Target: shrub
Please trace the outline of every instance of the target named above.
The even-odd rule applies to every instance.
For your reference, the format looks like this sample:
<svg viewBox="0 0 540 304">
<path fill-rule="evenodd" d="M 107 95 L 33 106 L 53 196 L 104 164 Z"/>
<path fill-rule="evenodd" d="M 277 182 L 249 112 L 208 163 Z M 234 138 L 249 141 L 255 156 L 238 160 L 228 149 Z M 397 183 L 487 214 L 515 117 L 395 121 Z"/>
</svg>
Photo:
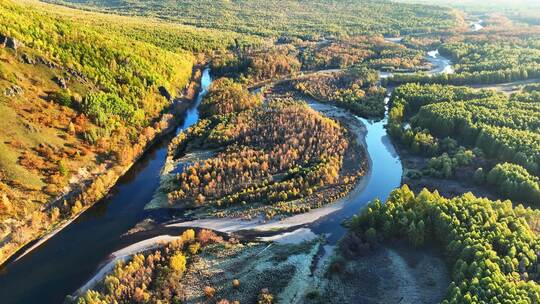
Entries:
<svg viewBox="0 0 540 304">
<path fill-rule="evenodd" d="M 100 137 L 96 128 L 92 128 L 83 133 L 83 136 L 84 140 L 89 144 L 93 145 L 94 144 L 100 139 Z"/>
<path fill-rule="evenodd" d="M 216 291 L 215 288 L 209 286 L 205 286 L 203 290 L 204 293 L 207 298 L 209 298 L 209 299 L 214 297 Z"/>
<path fill-rule="evenodd" d="M 58 163 L 58 170 L 61 175 L 64 176 L 64 177 L 68 175 L 69 171 L 64 160 L 60 160 Z"/>
<path fill-rule="evenodd" d="M 372 227 L 368 229 L 367 229 L 365 233 L 365 237 L 368 242 L 371 243 L 375 243 L 377 240 L 377 231 Z"/>
<path fill-rule="evenodd" d="M 69 107 L 72 105 L 72 99 L 70 91 L 66 89 L 63 89 L 59 91 L 52 94 L 52 100 L 61 105 Z"/>
<path fill-rule="evenodd" d="M 197 252 L 198 252 L 200 248 L 200 244 L 196 242 L 196 243 L 191 244 L 188 248 L 189 252 L 193 255 L 197 254 Z"/>
<path fill-rule="evenodd" d="M 320 296 L 320 294 L 318 290 L 311 290 L 313 291 L 309 291 L 306 295 L 306 299 L 307 298 L 311 300 L 314 300 L 319 298 Z"/>
<path fill-rule="evenodd" d="M 483 169 L 483 168 L 479 167 L 481 168 L 477 168 L 474 174 L 473 178 L 475 183 L 479 184 L 483 184 L 486 180 L 486 175 Z"/>
<path fill-rule="evenodd" d="M 174 255 L 170 258 L 170 266 L 172 270 L 176 273 L 181 275 L 185 272 L 186 268 L 186 258 L 181 252 Z"/>
<path fill-rule="evenodd" d="M 192 229 L 188 229 L 184 231 L 181 236 L 181 240 L 186 243 L 193 242 L 191 241 L 195 240 L 195 231 Z"/>
<path fill-rule="evenodd" d="M 76 201 L 76 203 L 71 207 L 71 211 L 72 215 L 75 215 L 82 211 L 83 207 L 80 201 Z"/>
<path fill-rule="evenodd" d="M 205 229 L 202 229 L 199 233 L 197 237 L 198 242 L 203 246 L 204 246 L 211 243 L 218 243 L 223 242 L 223 238 L 214 233 L 213 231 Z"/>
<path fill-rule="evenodd" d="M 270 304 L 274 303 L 274 298 L 267 288 L 265 288 L 261 290 L 261 291 L 258 298 L 258 304 Z"/>
</svg>

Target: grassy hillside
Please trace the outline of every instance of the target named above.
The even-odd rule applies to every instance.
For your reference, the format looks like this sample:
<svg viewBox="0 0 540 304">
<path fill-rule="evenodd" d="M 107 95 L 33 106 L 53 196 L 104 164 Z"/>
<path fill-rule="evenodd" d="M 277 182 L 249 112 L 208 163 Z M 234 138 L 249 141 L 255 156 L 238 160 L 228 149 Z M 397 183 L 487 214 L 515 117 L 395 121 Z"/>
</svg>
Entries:
<svg viewBox="0 0 540 304">
<path fill-rule="evenodd" d="M 339 1 L 317 0 L 310 1 L 276 0 L 206 1 L 188 0 L 160 1 L 156 0 L 147 1 L 105 0 L 47 0 L 52 2 L 130 15 L 150 16 L 185 24 L 208 28 L 215 28 L 265 36 L 275 36 L 286 35 L 306 38 L 333 35 L 348 35 L 375 32 L 390 34 L 400 33 L 421 33 L 453 29 L 458 21 L 453 11 L 432 6 L 423 6 L 404 4 L 396 4 L 389 1 L 375 1 L 355 0 Z"/>
<path fill-rule="evenodd" d="M 167 113 L 170 107 L 170 99 L 180 95 L 189 82 L 196 59 L 192 51 L 220 49 L 252 43 L 260 43 L 257 39 L 241 38 L 235 33 L 201 30 L 186 26 L 169 25 L 159 22 L 80 11 L 34 1 L 20 1 L 0 0 L 0 110 L 2 117 L 0 124 L 0 236 L 1 240 L 0 261 L 20 246 L 56 224 L 62 219 L 78 213 L 87 205 L 99 198 L 148 143 L 168 126 Z M 62 204 L 63 195 L 74 189 L 86 189 L 85 195 L 71 197 Z"/>
<path fill-rule="evenodd" d="M 123 35 L 133 39 L 153 44 L 161 48 L 173 51 L 183 51 L 202 52 L 229 48 L 239 46 L 259 45 L 263 42 L 261 38 L 249 35 L 245 35 L 234 32 L 214 29 L 202 29 L 187 25 L 175 24 L 169 23 L 155 18 L 139 17 L 132 17 L 109 14 L 94 13 L 70 8 L 63 6 L 52 5 L 34 0 L 25 0 L 25 2 L 42 11 L 62 16 L 63 19 L 82 24 L 86 27 L 91 27 L 122 34 Z"/>
</svg>

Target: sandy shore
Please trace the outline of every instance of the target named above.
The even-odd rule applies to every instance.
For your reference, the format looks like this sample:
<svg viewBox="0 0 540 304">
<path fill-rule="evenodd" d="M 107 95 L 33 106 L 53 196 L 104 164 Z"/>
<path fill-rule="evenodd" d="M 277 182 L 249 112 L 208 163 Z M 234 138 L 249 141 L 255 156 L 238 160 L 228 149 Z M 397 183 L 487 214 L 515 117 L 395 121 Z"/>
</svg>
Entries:
<svg viewBox="0 0 540 304">
<path fill-rule="evenodd" d="M 131 245 L 115 252 L 111 254 L 111 257 L 88 282 L 75 292 L 76 295 L 80 295 L 92 288 L 105 277 L 105 275 L 111 272 L 118 261 L 122 260 L 125 261 L 133 255 L 138 253 L 156 248 L 164 244 L 180 238 L 179 236 L 162 235 L 139 242 Z"/>
<path fill-rule="evenodd" d="M 258 239 L 266 242 L 275 242 L 281 244 L 296 244 L 315 239 L 317 235 L 307 228 L 302 228 L 289 232 L 288 232 L 273 236 L 267 237 L 262 237 Z"/>
</svg>

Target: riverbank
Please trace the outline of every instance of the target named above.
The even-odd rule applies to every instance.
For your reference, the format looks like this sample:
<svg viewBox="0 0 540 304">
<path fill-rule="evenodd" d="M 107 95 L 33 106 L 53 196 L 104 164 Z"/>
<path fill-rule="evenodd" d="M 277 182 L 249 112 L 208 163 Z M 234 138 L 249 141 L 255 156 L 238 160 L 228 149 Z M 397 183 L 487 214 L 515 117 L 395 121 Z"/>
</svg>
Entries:
<svg viewBox="0 0 540 304">
<path fill-rule="evenodd" d="M 354 136 L 363 151 L 362 153 L 366 158 L 365 173 L 345 197 L 319 208 L 313 209 L 305 213 L 295 215 L 277 220 L 267 220 L 261 217 L 255 219 L 229 218 L 204 218 L 193 220 L 166 223 L 166 227 L 190 227 L 203 228 L 226 233 L 232 233 L 244 230 L 253 230 L 261 232 L 266 231 L 281 230 L 308 224 L 315 222 L 319 219 L 342 209 L 347 205 L 357 200 L 365 188 L 370 177 L 372 162 L 367 151 L 366 137 L 367 131 L 366 127 L 359 118 L 355 116 L 348 111 L 328 104 L 320 103 L 310 99 L 305 99 L 310 107 L 333 119 L 340 121 Z"/>
<path fill-rule="evenodd" d="M 74 296 L 79 296 L 88 290 L 91 289 L 104 278 L 106 274 L 112 271 L 118 262 L 127 260 L 134 255 L 140 253 L 148 251 L 180 238 L 180 236 L 176 236 L 162 235 L 139 242 L 112 253 L 110 258 L 99 270 L 92 278 L 74 293 Z"/>
<path fill-rule="evenodd" d="M 131 168 L 154 144 L 173 132 L 176 126 L 172 125 L 162 132 L 156 135 L 154 139 L 146 145 L 144 149 L 129 165 L 123 166 L 112 166 L 107 172 L 105 176 L 111 173 L 111 177 L 104 180 L 110 181 L 103 185 L 105 189 L 103 195 L 95 197 L 91 200 L 86 200 L 84 206 L 81 211 L 67 219 L 64 220 L 53 226 L 52 230 L 46 232 L 24 245 L 10 256 L 11 257 L 16 256 L 14 262 L 20 259 L 33 250 L 48 240 L 63 229 L 69 225 L 95 204 L 105 197 L 106 197 L 110 190 L 117 184 L 118 180 L 128 172 Z M 96 180 L 92 181 L 89 187 L 79 193 L 70 193 L 73 195 L 79 195 L 84 196 L 92 187 L 96 183 L 97 179 L 103 180 L 103 175 L 96 177 Z M 10 262 L 9 258 L 2 261 L 0 265 Z M 23 254 L 17 254 L 22 250 L 24 250 Z M 27 246 L 31 246 L 25 250 L 24 249 Z M 174 120 L 172 117 L 170 121 Z"/>
<path fill-rule="evenodd" d="M 312 291 L 304 303 L 382 303 L 406 303 L 410 304 L 423 303 L 438 303 L 443 299 L 450 281 L 450 277 L 442 253 L 433 247 L 425 246 L 421 248 L 414 248 L 403 242 L 387 242 L 353 255 L 345 257 L 339 248 L 335 250 L 334 256 L 326 260 L 326 264 L 313 280 Z M 346 246 L 351 239 L 345 238 L 341 246 Z"/>
<path fill-rule="evenodd" d="M 50 212 L 52 208 L 58 206 L 59 208 L 63 205 L 74 206 L 78 201 L 81 206 L 76 213 L 71 212 L 69 218 L 61 218 L 58 222 L 50 224 L 50 227 L 29 238 L 29 240 L 10 251 L 2 251 L 0 258 L 0 268 L 10 263 L 18 260 L 39 246 L 64 229 L 95 204 L 107 196 L 111 189 L 117 184 L 118 180 L 128 172 L 143 156 L 149 149 L 164 138 L 168 136 L 176 130 L 178 126 L 178 116 L 188 108 L 190 103 L 192 103 L 196 95 L 192 93 L 193 88 L 199 88 L 199 85 L 192 84 L 200 82 L 203 65 L 195 65 L 193 71 L 193 77 L 190 83 L 176 99 L 167 112 L 163 114 L 156 124 L 160 129 L 156 130 L 153 137 L 145 143 L 138 154 L 127 164 L 111 163 L 101 166 L 101 170 L 92 175 L 87 179 L 79 181 L 73 184 L 71 190 L 66 190 L 62 196 L 57 198 L 46 206 L 44 212 Z M 9 242 L 3 244 L 3 249 Z"/>
</svg>

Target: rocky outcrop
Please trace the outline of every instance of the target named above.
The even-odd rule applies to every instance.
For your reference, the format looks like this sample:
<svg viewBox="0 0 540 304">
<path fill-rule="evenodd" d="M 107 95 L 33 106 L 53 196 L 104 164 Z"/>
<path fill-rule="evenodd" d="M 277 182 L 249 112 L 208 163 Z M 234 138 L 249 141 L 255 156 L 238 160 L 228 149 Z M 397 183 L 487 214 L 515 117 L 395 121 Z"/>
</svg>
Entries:
<svg viewBox="0 0 540 304">
<path fill-rule="evenodd" d="M 161 95 L 165 97 L 168 101 L 172 101 L 172 97 L 170 93 L 164 86 L 160 86 L 158 89 Z"/>
<path fill-rule="evenodd" d="M 65 78 L 57 76 L 56 75 L 53 79 L 54 82 L 58 84 L 58 86 L 62 88 L 63 89 L 67 89 L 67 83 L 65 79 Z"/>
<path fill-rule="evenodd" d="M 85 75 L 85 74 L 69 67 L 65 69 L 66 72 L 73 77 L 74 77 L 84 82 L 88 82 L 88 79 Z"/>
<path fill-rule="evenodd" d="M 25 53 L 21 55 L 21 59 L 23 63 L 33 65 L 37 64 L 36 63 L 35 59 L 28 55 L 28 54 Z"/>
<path fill-rule="evenodd" d="M 20 47 L 23 46 L 23 43 L 13 38 L 9 37 L 8 36 L 6 46 L 9 48 L 16 50 Z"/>
<path fill-rule="evenodd" d="M 0 46 L 2 47 L 6 47 L 11 49 L 16 50 L 22 46 L 23 46 L 23 43 L 14 38 L 10 37 L 0 34 Z"/>
<path fill-rule="evenodd" d="M 10 87 L 9 87 L 4 90 L 4 95 L 7 97 L 12 97 L 14 96 L 23 94 L 24 91 L 23 90 L 20 86 L 14 85 Z"/>
<path fill-rule="evenodd" d="M 59 66 L 53 62 L 46 59 L 40 56 L 36 58 L 36 60 L 37 62 L 46 66 L 50 68 L 58 68 Z"/>
</svg>

